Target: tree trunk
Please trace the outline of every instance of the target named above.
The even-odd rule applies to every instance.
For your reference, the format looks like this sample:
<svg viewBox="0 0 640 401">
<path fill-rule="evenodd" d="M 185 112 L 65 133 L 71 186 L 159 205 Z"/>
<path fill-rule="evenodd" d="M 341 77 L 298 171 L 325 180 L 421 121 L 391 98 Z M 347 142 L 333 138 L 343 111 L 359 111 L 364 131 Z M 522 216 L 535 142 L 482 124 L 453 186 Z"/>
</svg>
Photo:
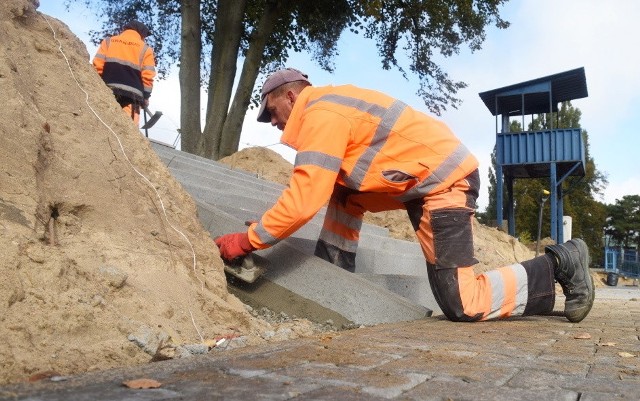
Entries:
<svg viewBox="0 0 640 401">
<path fill-rule="evenodd" d="M 223 127 L 220 133 L 220 142 L 218 154 L 218 158 L 222 158 L 235 153 L 238 149 L 244 119 L 251 97 L 252 92 L 258 75 L 263 53 L 267 42 L 272 33 L 277 21 L 284 9 L 282 1 L 269 2 L 255 32 L 251 37 L 249 47 L 243 65 L 242 71 L 234 99 Z"/>
<path fill-rule="evenodd" d="M 200 74 L 201 34 L 200 0 L 181 0 L 181 47 L 179 77 L 181 106 L 180 115 L 181 150 L 191 153 L 196 153 L 201 134 L 200 115 Z"/>
<path fill-rule="evenodd" d="M 216 16 L 215 35 L 213 40 L 210 78 L 205 126 L 199 150 L 203 156 L 215 160 L 219 159 L 219 148 L 222 129 L 226 120 L 234 83 L 241 37 L 243 32 L 243 16 L 247 0 L 219 0 Z"/>
</svg>

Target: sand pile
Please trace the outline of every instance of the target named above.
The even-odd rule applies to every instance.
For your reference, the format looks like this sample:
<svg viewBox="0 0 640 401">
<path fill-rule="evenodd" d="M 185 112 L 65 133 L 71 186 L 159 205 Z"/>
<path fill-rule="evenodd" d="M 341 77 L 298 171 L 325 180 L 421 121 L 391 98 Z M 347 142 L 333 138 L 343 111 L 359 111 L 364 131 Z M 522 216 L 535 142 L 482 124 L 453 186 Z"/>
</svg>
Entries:
<svg viewBox="0 0 640 401">
<path fill-rule="evenodd" d="M 198 221 L 194 202 L 169 173 L 140 132 L 119 108 L 112 94 L 92 68 L 86 48 L 64 23 L 36 12 L 37 1 L 9 0 L 0 4 L 0 91 L 3 101 L 0 116 L 0 302 L 0 383 L 22 380 L 37 372 L 50 371 L 67 374 L 128 365 L 203 352 L 222 336 L 233 337 L 239 345 L 310 334 L 309 322 L 294 322 L 276 326 L 253 316 L 235 296 L 229 294 L 217 248 Z"/>
</svg>

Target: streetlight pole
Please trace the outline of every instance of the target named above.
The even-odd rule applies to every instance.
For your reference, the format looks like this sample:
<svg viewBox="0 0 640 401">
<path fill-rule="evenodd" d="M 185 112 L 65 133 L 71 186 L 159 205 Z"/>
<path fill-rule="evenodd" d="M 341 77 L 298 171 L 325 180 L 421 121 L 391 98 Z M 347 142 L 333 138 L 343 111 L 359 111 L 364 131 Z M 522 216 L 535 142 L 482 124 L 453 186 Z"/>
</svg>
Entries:
<svg viewBox="0 0 640 401">
<path fill-rule="evenodd" d="M 536 251 L 535 256 L 537 257 L 539 253 L 539 248 L 541 237 L 542 215 L 544 204 L 548 199 L 550 193 L 547 189 L 543 190 L 540 196 L 540 205 L 539 212 L 538 227 L 537 238 Z"/>
</svg>

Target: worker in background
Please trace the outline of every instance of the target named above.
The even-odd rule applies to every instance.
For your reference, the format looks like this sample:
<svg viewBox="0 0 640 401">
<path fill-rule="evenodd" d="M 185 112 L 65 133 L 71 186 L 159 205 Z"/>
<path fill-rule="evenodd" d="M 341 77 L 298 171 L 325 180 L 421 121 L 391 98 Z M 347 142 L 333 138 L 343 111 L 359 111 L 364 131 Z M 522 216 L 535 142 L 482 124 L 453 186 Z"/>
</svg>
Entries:
<svg viewBox="0 0 640 401">
<path fill-rule="evenodd" d="M 575 239 L 559 245 L 547 246 L 545 255 L 475 276 L 473 265 L 479 262 L 474 257 L 472 222 L 480 185 L 477 160 L 444 123 L 413 109 L 406 104 L 382 93 L 349 85 L 313 87 L 304 73 L 294 69 L 282 69 L 269 76 L 263 86 L 258 121 L 270 123 L 283 131 L 281 142 L 295 149 L 297 154 L 290 182 L 273 207 L 244 232 L 227 234 L 215 239 L 223 259 L 230 260 L 244 256 L 255 250 L 269 247 L 292 234 L 307 222 L 328 202 L 324 223 L 316 245 L 316 255 L 351 272 L 355 271 L 355 258 L 364 211 L 376 212 L 405 208 L 421 245 L 433 294 L 444 314 L 452 321 L 475 321 L 529 315 L 543 315 L 552 312 L 555 302 L 554 279 L 559 282 L 566 296 L 564 314 L 569 321 L 578 322 L 586 317 L 594 302 L 594 285 L 588 268 L 589 256 L 585 241 Z"/>
<path fill-rule="evenodd" d="M 155 73 L 155 61 L 153 49 L 145 42 L 145 38 L 151 34 L 149 28 L 141 22 L 133 20 L 124 26 L 124 30 L 121 34 L 106 38 L 102 41 L 93 61 L 93 65 L 108 87 L 112 89 L 116 99 L 123 109 L 133 120 L 137 127 L 139 123 L 140 107 L 147 108 L 152 90 Z"/>
</svg>

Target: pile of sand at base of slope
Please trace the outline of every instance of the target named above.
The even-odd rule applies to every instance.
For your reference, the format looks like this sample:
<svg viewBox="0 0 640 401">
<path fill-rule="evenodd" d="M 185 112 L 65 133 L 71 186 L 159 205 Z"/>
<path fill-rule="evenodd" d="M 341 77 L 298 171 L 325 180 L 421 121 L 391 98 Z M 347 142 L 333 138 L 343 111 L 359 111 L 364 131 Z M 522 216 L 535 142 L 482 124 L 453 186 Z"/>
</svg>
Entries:
<svg viewBox="0 0 640 401">
<path fill-rule="evenodd" d="M 477 272 L 481 272 L 530 259 L 534 257 L 536 253 L 514 238 L 496 228 L 487 227 L 474 220 L 474 240 L 476 257 L 480 263 L 475 267 Z M 291 164 L 274 151 L 261 147 L 254 147 L 244 149 L 219 161 L 237 169 L 252 173 L 266 180 L 277 182 L 284 185 L 288 184 L 293 168 Z M 415 234 L 404 209 L 377 213 L 365 213 L 364 222 L 388 228 L 391 237 L 398 239 L 417 242 Z"/>
<path fill-rule="evenodd" d="M 149 362 L 154 356 L 163 358 L 185 356 L 204 350 L 219 336 L 236 337 L 235 344 L 252 344 L 310 334 L 313 325 L 301 320 L 277 325 L 252 315 L 236 297 L 229 294 L 218 250 L 198 220 L 194 202 L 171 175 L 140 132 L 122 112 L 112 94 L 92 68 L 85 45 L 61 22 L 37 12 L 35 0 L 7 0 L 0 3 L 0 91 L 3 103 L 0 115 L 0 296 L 0 384 L 23 380 L 36 372 L 55 371 L 63 375 Z"/>
<path fill-rule="evenodd" d="M 218 161 L 232 168 L 255 174 L 256 177 L 287 186 L 291 176 L 293 166 L 278 153 L 265 147 L 254 146 L 256 147 L 245 148 Z"/>
</svg>

